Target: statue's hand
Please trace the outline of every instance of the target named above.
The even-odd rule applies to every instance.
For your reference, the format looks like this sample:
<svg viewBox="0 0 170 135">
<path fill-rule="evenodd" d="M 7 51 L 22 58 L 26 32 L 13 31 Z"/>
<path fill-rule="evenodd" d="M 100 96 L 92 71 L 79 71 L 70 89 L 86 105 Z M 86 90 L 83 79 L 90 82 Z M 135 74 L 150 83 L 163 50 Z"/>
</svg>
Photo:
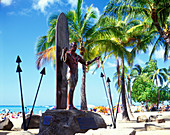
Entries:
<svg viewBox="0 0 170 135">
<path fill-rule="evenodd" d="M 61 58 L 60 59 L 61 61 L 65 61 L 65 54 L 67 51 L 68 50 L 67 47 L 64 47 L 62 50 Z"/>
<path fill-rule="evenodd" d="M 63 49 L 65 53 L 68 49 L 69 48 L 65 47 Z"/>
<path fill-rule="evenodd" d="M 101 56 L 97 56 L 99 57 L 96 57 L 96 60 L 99 60 Z"/>
</svg>

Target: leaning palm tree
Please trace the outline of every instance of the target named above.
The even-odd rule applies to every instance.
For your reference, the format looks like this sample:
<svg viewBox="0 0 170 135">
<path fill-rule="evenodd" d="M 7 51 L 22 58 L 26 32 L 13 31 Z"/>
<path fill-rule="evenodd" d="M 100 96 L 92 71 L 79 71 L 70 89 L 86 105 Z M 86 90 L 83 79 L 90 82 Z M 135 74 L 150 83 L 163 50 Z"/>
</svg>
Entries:
<svg viewBox="0 0 170 135">
<path fill-rule="evenodd" d="M 170 38 L 169 33 L 166 32 L 165 28 L 165 23 L 166 23 L 168 18 L 170 15 L 170 5 L 169 1 L 163 0 L 131 0 L 127 1 L 123 0 L 111 0 L 106 7 L 106 11 L 105 14 L 109 13 L 110 14 L 114 15 L 115 14 L 119 14 L 126 15 L 130 13 L 137 18 L 138 17 L 134 15 L 141 15 L 141 17 L 146 18 L 149 20 L 152 20 L 153 24 L 152 26 L 154 25 L 162 38 L 164 39 L 166 43 L 170 46 Z"/>
<path fill-rule="evenodd" d="M 93 52 L 91 50 L 90 46 L 86 46 L 88 45 L 88 40 L 90 36 L 95 30 L 96 26 L 92 24 L 94 24 L 94 19 L 98 18 L 97 17 L 96 14 L 93 9 L 92 5 L 88 8 L 86 13 L 84 15 L 82 12 L 82 6 L 83 0 L 78 0 L 76 10 L 73 10 L 67 13 L 66 16 L 68 21 L 69 33 L 69 42 L 75 41 L 79 45 L 78 49 L 80 50 L 80 55 L 81 55 L 83 59 L 87 60 L 92 58 L 95 57 Z M 37 68 L 40 68 L 42 64 L 48 61 L 54 61 L 53 63 L 55 63 L 55 57 L 54 58 L 55 52 L 55 37 L 56 25 L 58 16 L 56 15 L 52 15 L 49 19 L 48 23 L 50 28 L 49 28 L 47 36 L 40 37 L 36 45 L 37 46 L 37 50 L 36 50 L 38 58 L 37 59 Z M 83 66 L 83 72 L 81 88 L 81 109 L 83 110 L 87 110 L 87 105 L 85 88 L 86 70 L 85 66 Z"/>
</svg>

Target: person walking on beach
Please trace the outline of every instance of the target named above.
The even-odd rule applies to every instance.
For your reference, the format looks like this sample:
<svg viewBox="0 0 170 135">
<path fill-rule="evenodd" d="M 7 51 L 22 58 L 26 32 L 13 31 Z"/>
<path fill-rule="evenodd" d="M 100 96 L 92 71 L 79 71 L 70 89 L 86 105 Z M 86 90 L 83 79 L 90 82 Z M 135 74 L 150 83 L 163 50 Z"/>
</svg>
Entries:
<svg viewBox="0 0 170 135">
<path fill-rule="evenodd" d="M 76 42 L 72 42 L 70 45 L 70 51 L 66 51 L 68 50 L 65 48 L 64 48 L 62 56 L 63 61 L 67 64 L 68 67 L 67 72 L 67 79 L 69 87 L 68 93 L 68 97 L 67 110 L 71 110 L 76 109 L 73 105 L 73 96 L 74 92 L 78 79 L 78 62 L 79 62 L 84 65 L 88 65 L 92 63 L 96 60 L 99 60 L 100 56 L 97 57 L 90 61 L 87 61 L 87 62 L 78 55 L 75 53 L 77 49 L 77 45 Z"/>
<path fill-rule="evenodd" d="M 27 107 L 25 107 L 25 114 L 27 114 Z"/>
<path fill-rule="evenodd" d="M 165 110 L 165 106 L 166 105 L 162 104 L 162 112 L 166 111 Z"/>
</svg>

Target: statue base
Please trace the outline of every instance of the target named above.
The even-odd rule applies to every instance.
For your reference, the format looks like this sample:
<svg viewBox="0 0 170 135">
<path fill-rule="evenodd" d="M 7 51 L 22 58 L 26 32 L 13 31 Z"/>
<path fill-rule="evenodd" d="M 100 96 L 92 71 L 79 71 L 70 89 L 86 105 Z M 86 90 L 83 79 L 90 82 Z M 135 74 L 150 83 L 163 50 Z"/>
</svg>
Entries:
<svg viewBox="0 0 170 135">
<path fill-rule="evenodd" d="M 40 126 L 39 135 L 73 135 L 76 133 L 84 133 L 88 131 L 90 129 L 106 128 L 106 124 L 104 120 L 99 114 L 88 111 L 70 110 L 58 109 L 56 110 L 48 110 L 44 113 L 43 113 L 41 118 L 40 121 Z"/>
</svg>

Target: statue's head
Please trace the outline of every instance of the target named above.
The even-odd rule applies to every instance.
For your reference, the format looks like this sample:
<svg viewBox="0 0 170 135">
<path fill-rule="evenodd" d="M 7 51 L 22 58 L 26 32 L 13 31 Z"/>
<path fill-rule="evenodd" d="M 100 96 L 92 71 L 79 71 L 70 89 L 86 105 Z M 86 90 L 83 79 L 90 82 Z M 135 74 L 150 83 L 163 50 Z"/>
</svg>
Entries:
<svg viewBox="0 0 170 135">
<path fill-rule="evenodd" d="M 76 42 L 71 42 L 70 44 L 70 48 L 71 48 L 76 45 L 77 46 Z"/>
<path fill-rule="evenodd" d="M 76 47 L 77 50 L 77 46 L 76 42 L 71 42 L 70 44 L 70 48 L 75 47 Z"/>
</svg>

